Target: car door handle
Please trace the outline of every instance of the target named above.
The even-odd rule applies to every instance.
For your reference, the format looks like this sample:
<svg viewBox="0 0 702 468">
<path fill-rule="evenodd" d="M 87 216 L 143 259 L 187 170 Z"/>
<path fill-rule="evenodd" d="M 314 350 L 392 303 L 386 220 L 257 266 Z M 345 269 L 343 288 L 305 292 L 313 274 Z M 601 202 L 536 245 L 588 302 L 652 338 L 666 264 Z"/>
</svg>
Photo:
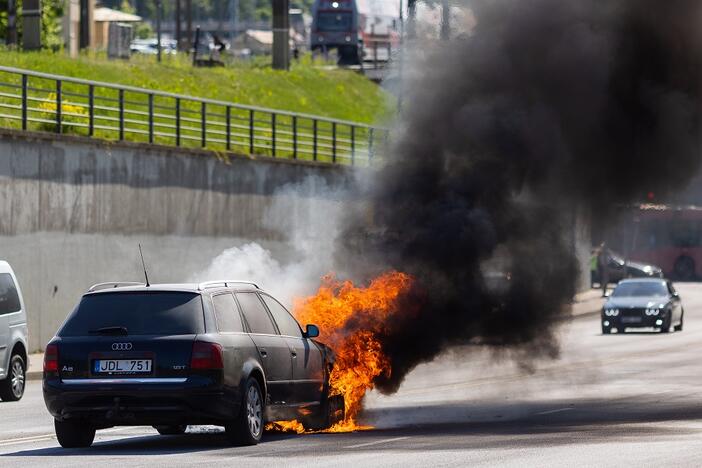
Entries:
<svg viewBox="0 0 702 468">
<path fill-rule="evenodd" d="M 263 358 L 267 357 L 267 350 L 264 348 L 259 348 L 260 353 Z"/>
<path fill-rule="evenodd" d="M 291 351 L 291 354 L 293 358 L 296 358 L 297 356 L 297 352 L 295 351 Z"/>
</svg>

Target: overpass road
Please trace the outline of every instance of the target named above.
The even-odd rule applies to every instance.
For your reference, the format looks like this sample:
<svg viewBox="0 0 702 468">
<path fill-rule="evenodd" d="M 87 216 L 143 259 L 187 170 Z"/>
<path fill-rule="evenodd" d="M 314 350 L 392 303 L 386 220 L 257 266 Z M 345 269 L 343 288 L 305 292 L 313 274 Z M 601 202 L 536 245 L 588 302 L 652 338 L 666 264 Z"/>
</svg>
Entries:
<svg viewBox="0 0 702 468">
<path fill-rule="evenodd" d="M 481 349 L 458 348 L 413 371 L 395 396 L 369 395 L 364 421 L 376 429 L 357 433 L 299 435 L 269 434 L 260 446 L 241 448 L 228 447 L 216 428 L 194 427 L 184 436 L 161 436 L 149 428 L 117 428 L 98 432 L 95 444 L 90 449 L 63 450 L 53 437 L 52 422 L 44 407 L 39 382 L 30 382 L 25 398 L 20 403 L 0 403 L 0 466 L 39 467 L 63 466 L 84 467 L 121 463 L 125 466 L 403 466 L 702 466 L 702 284 L 678 285 L 686 308 L 685 331 L 663 335 L 651 333 L 601 336 L 597 316 L 584 315 L 559 325 L 562 349 L 558 360 L 515 363 L 506 352 L 497 358 Z"/>
</svg>

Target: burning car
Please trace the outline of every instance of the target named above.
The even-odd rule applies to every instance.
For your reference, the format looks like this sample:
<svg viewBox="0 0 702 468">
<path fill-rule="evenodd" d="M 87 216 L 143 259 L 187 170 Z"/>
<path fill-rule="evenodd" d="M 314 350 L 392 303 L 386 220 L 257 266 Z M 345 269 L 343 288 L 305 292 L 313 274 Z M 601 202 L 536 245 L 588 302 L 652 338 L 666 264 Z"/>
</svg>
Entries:
<svg viewBox="0 0 702 468">
<path fill-rule="evenodd" d="M 43 389 L 45 403 L 54 420 L 57 439 L 62 447 L 86 447 L 92 444 L 96 430 L 116 426 L 151 425 L 161 434 L 182 434 L 189 424 L 224 425 L 226 435 L 233 444 L 250 445 L 260 442 L 267 419 L 300 419 L 308 427 L 319 429 L 328 427 L 344 418 L 344 398 L 340 395 L 331 395 L 329 382 L 336 358 L 329 347 L 313 339 L 320 334 L 317 326 L 310 324 L 303 331 L 293 316 L 275 299 L 251 282 L 218 281 L 198 284 L 153 285 L 137 283 L 105 283 L 92 286 L 46 348 L 44 366 Z"/>
<path fill-rule="evenodd" d="M 684 311 L 680 297 L 670 281 L 659 279 L 630 279 L 621 281 L 603 306 L 601 318 L 602 322 L 602 334 L 610 334 L 613 330 L 620 333 L 624 332 L 629 328 L 652 328 L 657 329 L 661 332 L 668 332 L 672 326 L 677 331 L 683 331 Z"/>
</svg>

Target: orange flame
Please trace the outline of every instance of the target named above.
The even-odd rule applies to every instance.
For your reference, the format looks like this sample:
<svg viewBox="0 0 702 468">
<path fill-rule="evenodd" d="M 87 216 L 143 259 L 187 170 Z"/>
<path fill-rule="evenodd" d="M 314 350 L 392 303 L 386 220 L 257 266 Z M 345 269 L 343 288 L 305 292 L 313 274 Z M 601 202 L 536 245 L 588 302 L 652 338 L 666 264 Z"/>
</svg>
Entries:
<svg viewBox="0 0 702 468">
<path fill-rule="evenodd" d="M 365 393 L 374 386 L 374 379 L 382 374 L 389 376 L 391 372 L 389 360 L 384 353 L 378 337 L 388 326 L 388 319 L 394 314 L 399 313 L 399 298 L 410 289 L 413 280 L 410 276 L 401 272 L 391 271 L 376 278 L 365 288 L 356 286 L 350 281 L 338 281 L 333 274 L 325 276 L 316 295 L 305 298 L 297 298 L 294 302 L 294 314 L 301 324 L 313 323 L 319 326 L 321 331 L 320 340 L 332 348 L 336 355 L 336 363 L 330 377 L 330 395 L 343 395 L 345 403 L 345 420 L 336 424 L 323 432 L 346 432 L 371 428 L 356 423 Z M 270 424 L 272 430 L 300 425 L 296 420 Z"/>
<path fill-rule="evenodd" d="M 302 423 L 301 423 L 296 420 L 290 421 L 278 421 L 266 424 L 265 430 L 275 432 L 291 433 L 295 433 L 300 434 L 305 432 L 305 429 Z"/>
</svg>

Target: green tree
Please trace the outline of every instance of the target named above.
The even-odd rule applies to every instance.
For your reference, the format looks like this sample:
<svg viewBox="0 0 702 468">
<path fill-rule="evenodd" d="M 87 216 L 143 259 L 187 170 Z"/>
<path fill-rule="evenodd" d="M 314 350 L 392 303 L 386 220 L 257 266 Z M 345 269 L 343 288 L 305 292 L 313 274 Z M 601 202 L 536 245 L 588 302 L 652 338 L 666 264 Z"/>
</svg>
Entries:
<svg viewBox="0 0 702 468">
<path fill-rule="evenodd" d="M 42 23 L 41 34 L 41 39 L 43 48 L 57 50 L 61 48 L 63 43 L 61 32 L 61 18 L 63 14 L 63 0 L 42 0 L 42 10 L 41 19 Z M 8 16 L 8 0 L 0 0 L 0 43 L 4 43 L 7 36 Z M 21 18 L 22 4 L 21 0 L 17 0 L 17 19 L 16 21 L 17 29 L 18 42 L 21 46 L 22 40 L 22 23 Z"/>
</svg>

